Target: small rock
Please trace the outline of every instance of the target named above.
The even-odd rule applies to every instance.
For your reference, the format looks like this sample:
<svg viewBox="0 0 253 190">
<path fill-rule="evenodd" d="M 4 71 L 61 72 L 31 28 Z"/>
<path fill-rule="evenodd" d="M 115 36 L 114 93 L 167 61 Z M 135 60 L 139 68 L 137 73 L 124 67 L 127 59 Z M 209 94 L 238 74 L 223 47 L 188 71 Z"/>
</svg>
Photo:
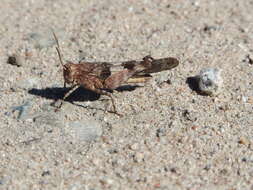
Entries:
<svg viewBox="0 0 253 190">
<path fill-rule="evenodd" d="M 199 127 L 200 126 L 194 125 L 190 128 L 193 130 L 197 130 Z"/>
<path fill-rule="evenodd" d="M 43 171 L 41 175 L 43 177 L 51 174 L 51 172 L 47 170 L 48 171 Z"/>
<path fill-rule="evenodd" d="M 217 27 L 216 26 L 212 26 L 206 25 L 203 27 L 203 31 L 208 34 L 211 35 L 213 31 L 217 30 Z"/>
<path fill-rule="evenodd" d="M 173 173 L 177 173 L 177 169 L 173 167 L 171 169 L 170 167 L 170 172 Z"/>
<path fill-rule="evenodd" d="M 100 180 L 100 183 L 104 185 L 111 185 L 115 182 L 111 179 L 109 178 L 104 178 Z"/>
<path fill-rule="evenodd" d="M 245 137 L 240 137 L 239 141 L 237 142 L 240 144 L 246 145 L 250 144 L 250 141 Z"/>
<path fill-rule="evenodd" d="M 139 148 L 139 147 L 138 143 L 135 143 L 130 146 L 131 150 L 138 150 Z"/>
<path fill-rule="evenodd" d="M 158 130 L 157 128 L 156 135 L 158 138 L 164 136 L 166 136 L 166 132 L 167 132 L 165 128 L 159 128 Z"/>
<path fill-rule="evenodd" d="M 243 96 L 241 98 L 243 103 L 246 103 L 247 101 L 247 97 Z"/>
<path fill-rule="evenodd" d="M 23 104 L 19 106 L 16 106 L 12 107 L 12 112 L 18 112 L 17 119 L 21 119 L 22 120 L 26 119 L 29 113 L 30 109 L 32 106 L 32 101 L 29 100 L 27 101 Z"/>
<path fill-rule="evenodd" d="M 220 174 L 225 175 L 227 175 L 229 171 L 228 170 L 224 168 L 225 169 L 221 169 L 220 172 Z"/>
<path fill-rule="evenodd" d="M 14 55 L 9 56 L 7 62 L 9 64 L 14 65 L 18 67 L 22 66 L 24 61 L 21 56 L 17 54 L 12 54 Z"/>
<path fill-rule="evenodd" d="M 247 158 L 243 157 L 245 158 L 242 158 L 242 162 L 247 162 Z"/>
<path fill-rule="evenodd" d="M 135 162 L 139 162 L 138 163 L 143 161 L 144 160 L 144 156 L 143 153 L 138 152 L 133 156 L 135 157 L 133 157 Z"/>
<path fill-rule="evenodd" d="M 253 59 L 251 55 L 247 54 L 244 60 L 242 61 L 247 63 L 249 63 L 247 64 L 253 65 Z"/>
<path fill-rule="evenodd" d="M 87 53 L 81 50 L 79 50 L 79 62 L 85 61 L 86 57 L 87 57 Z"/>
<path fill-rule="evenodd" d="M 207 164 L 203 169 L 207 171 L 209 171 L 211 169 L 211 165 L 209 164 Z"/>
<path fill-rule="evenodd" d="M 223 81 L 221 76 L 221 72 L 219 69 L 213 68 L 206 68 L 201 70 L 199 75 L 196 77 L 198 80 L 198 85 L 200 92 L 201 92 L 208 95 L 214 95 L 218 94 L 222 85 Z"/>
<path fill-rule="evenodd" d="M 33 55 L 33 54 L 32 50 L 28 49 L 26 49 L 25 52 L 25 59 L 30 59 Z"/>
<path fill-rule="evenodd" d="M 103 131 L 101 125 L 97 121 L 90 119 L 84 119 L 86 120 L 71 122 L 73 123 L 69 123 L 70 128 L 73 133 L 74 138 L 75 138 L 78 140 L 90 142 L 97 139 L 97 138 L 101 136 Z"/>
<path fill-rule="evenodd" d="M 185 109 L 182 114 L 185 119 L 189 121 L 193 121 L 191 122 L 197 121 L 197 117 L 195 113 L 194 112 L 194 111 L 186 109 Z"/>
</svg>

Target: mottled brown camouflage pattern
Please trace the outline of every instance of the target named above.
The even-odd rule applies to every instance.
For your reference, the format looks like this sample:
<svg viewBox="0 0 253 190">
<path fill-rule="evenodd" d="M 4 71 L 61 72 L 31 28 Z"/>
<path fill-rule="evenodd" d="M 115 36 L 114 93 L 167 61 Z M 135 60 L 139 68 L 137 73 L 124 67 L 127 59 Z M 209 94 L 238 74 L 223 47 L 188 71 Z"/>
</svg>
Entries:
<svg viewBox="0 0 253 190">
<path fill-rule="evenodd" d="M 87 89 L 95 92 L 99 94 L 109 96 L 111 99 L 113 106 L 113 112 L 117 114 L 113 96 L 106 90 L 113 90 L 117 88 L 123 84 L 128 82 L 141 81 L 145 81 L 153 77 L 149 74 L 171 69 L 177 66 L 180 62 L 175 58 L 171 58 L 171 57 L 159 59 L 155 59 L 150 56 L 146 56 L 140 61 L 135 61 L 135 60 L 119 63 L 95 62 L 80 62 L 77 64 L 70 62 L 63 64 L 59 45 L 58 40 L 55 34 L 53 32 L 57 45 L 56 49 L 60 60 L 60 62 L 63 67 L 64 87 L 68 84 L 71 85 L 71 90 L 65 94 L 63 100 L 65 100 L 79 85 Z M 62 105 L 62 101 L 59 107 Z"/>
</svg>

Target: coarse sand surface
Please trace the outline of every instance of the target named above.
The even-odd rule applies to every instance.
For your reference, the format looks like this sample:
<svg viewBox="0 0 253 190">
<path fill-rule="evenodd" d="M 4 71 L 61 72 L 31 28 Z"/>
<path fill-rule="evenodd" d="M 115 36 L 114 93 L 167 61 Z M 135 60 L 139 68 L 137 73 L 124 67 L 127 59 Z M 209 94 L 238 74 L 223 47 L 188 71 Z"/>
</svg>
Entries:
<svg viewBox="0 0 253 190">
<path fill-rule="evenodd" d="M 253 0 L 245 0 L 103 0 L 1 0 L 0 9 L 0 189 L 7 190 L 50 189 L 85 190 L 116 189 L 164 190 L 185 189 L 190 190 L 205 189 L 248 190 L 253 189 L 253 15 Z M 81 60 L 93 62 L 118 62 L 132 60 L 140 60 L 148 54 L 155 58 L 174 57 L 181 62 L 176 68 L 155 74 L 147 83 L 136 86 L 126 86 L 113 93 L 117 109 L 123 117 L 107 112 L 113 107 L 107 97 L 98 95 L 83 88 L 78 88 L 63 104 L 62 108 L 57 113 L 51 103 L 64 95 L 62 68 L 55 48 L 56 44 L 51 31 L 56 34 L 59 41 L 63 60 L 77 63 Z M 221 71 L 223 83 L 220 93 L 214 96 L 202 95 L 196 88 L 196 75 L 204 68 L 215 68 Z"/>
</svg>

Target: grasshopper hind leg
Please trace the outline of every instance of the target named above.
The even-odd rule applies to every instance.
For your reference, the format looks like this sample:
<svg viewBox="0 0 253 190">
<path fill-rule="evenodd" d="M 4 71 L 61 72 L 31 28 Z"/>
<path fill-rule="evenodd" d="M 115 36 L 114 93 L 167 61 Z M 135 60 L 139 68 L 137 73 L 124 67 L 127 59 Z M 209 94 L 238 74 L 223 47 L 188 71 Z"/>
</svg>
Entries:
<svg viewBox="0 0 253 190">
<path fill-rule="evenodd" d="M 62 99 L 59 99 L 54 102 L 53 105 L 55 105 L 57 101 L 61 101 L 60 102 L 58 106 L 56 106 L 56 110 L 54 111 L 59 111 L 59 110 L 61 107 L 63 103 L 63 101 L 65 101 L 76 89 L 80 86 L 77 85 L 75 85 L 71 87 L 70 90 L 67 91 Z"/>
<path fill-rule="evenodd" d="M 117 111 L 115 102 L 113 97 L 112 94 L 111 94 L 108 92 L 104 91 L 100 89 L 97 89 L 93 92 L 99 93 L 97 94 L 108 96 L 110 99 L 112 103 L 113 109 L 112 111 L 108 111 L 109 113 L 113 113 L 119 116 L 122 116 L 122 114 L 121 114 Z"/>
</svg>

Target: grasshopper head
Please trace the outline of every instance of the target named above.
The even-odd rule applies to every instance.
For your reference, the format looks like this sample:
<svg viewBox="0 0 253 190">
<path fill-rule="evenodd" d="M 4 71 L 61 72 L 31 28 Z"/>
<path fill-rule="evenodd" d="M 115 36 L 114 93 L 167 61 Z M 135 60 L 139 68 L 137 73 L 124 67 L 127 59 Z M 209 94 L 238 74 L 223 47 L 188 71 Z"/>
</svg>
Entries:
<svg viewBox="0 0 253 190">
<path fill-rule="evenodd" d="M 65 64 L 63 68 L 63 72 L 64 80 L 67 84 L 73 84 L 74 82 L 74 78 L 75 80 L 74 76 L 75 70 L 75 64 L 71 62 L 69 62 Z"/>
<path fill-rule="evenodd" d="M 75 69 L 75 64 L 71 62 L 69 62 L 64 65 L 62 60 L 62 56 L 60 50 L 60 46 L 57 38 L 55 33 L 53 31 L 53 33 L 57 46 L 56 48 L 60 62 L 63 68 L 63 74 L 65 83 L 69 84 L 73 84 L 75 79 L 74 76 L 75 71 L 74 67 Z"/>
</svg>

